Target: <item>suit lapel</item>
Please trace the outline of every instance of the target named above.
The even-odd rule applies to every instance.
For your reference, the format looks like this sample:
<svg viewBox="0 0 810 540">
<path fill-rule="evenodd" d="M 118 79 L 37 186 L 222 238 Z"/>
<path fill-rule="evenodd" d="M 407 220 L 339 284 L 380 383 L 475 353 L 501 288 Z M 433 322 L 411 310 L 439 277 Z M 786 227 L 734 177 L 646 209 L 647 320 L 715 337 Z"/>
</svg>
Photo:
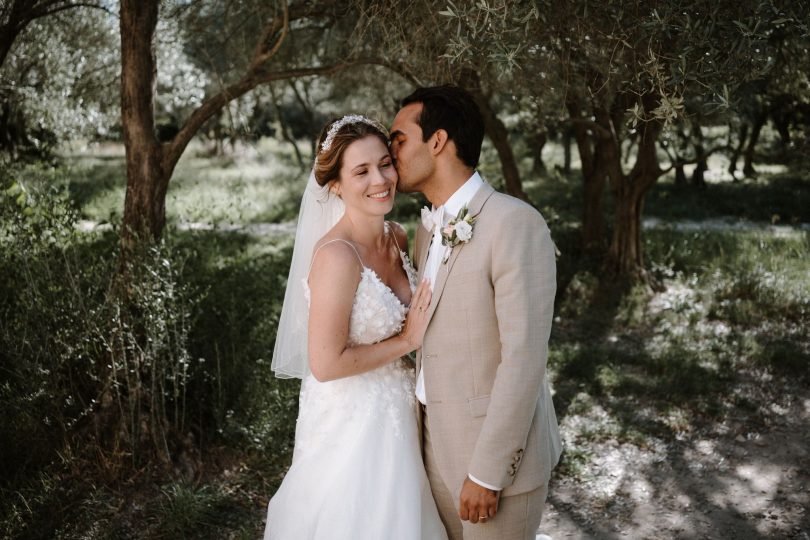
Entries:
<svg viewBox="0 0 810 540">
<path fill-rule="evenodd" d="M 466 243 L 462 242 L 453 247 L 447 262 L 441 263 L 436 278 L 434 285 L 430 306 L 428 310 L 428 324 L 430 324 L 454 264 L 459 255 Z M 478 191 L 469 204 L 469 211 L 472 216 L 477 216 L 488 199 L 495 191 L 489 184 L 485 183 Z M 469 242 L 475 242 L 475 231 L 473 228 L 473 235 Z M 425 259 L 427 255 L 427 250 L 425 250 Z M 421 265 L 424 266 L 424 260 Z"/>
</svg>

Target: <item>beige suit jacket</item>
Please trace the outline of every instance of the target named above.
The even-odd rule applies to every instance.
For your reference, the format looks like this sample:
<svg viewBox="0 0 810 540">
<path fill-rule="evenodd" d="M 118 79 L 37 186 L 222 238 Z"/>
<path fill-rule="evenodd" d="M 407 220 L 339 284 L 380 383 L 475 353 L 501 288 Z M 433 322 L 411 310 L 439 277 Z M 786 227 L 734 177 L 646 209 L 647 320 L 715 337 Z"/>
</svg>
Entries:
<svg viewBox="0 0 810 540">
<path fill-rule="evenodd" d="M 521 494 L 547 483 L 562 450 L 546 369 L 556 283 L 555 251 L 548 228 L 541 215 L 528 204 L 498 192 L 486 183 L 473 198 L 468 208 L 476 220 L 471 241 L 454 246 L 447 262 L 439 267 L 429 311 L 430 322 L 422 345 L 416 356 L 416 370 L 423 369 L 432 444 L 438 469 L 448 488 L 457 495 L 468 473 L 486 484 L 503 487 L 503 496 Z M 415 240 L 415 260 L 422 276 L 431 236 L 420 224 Z M 418 413 L 422 427 L 421 406 Z"/>
</svg>

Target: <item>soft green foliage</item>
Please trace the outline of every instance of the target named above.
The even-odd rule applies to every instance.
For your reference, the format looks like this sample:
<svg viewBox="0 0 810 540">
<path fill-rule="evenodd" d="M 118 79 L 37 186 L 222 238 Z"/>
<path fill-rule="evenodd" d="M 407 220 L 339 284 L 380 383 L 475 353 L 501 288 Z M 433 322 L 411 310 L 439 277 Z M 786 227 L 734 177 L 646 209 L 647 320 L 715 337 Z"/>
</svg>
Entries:
<svg viewBox="0 0 810 540">
<path fill-rule="evenodd" d="M 445 57 L 452 64 L 471 68 L 482 74 L 490 73 L 487 83 L 515 95 L 545 101 L 548 94 L 574 94 L 583 98 L 589 96 L 606 109 L 614 107 L 616 101 L 627 104 L 631 125 L 652 118 L 671 122 L 684 113 L 684 96 L 693 93 L 704 97 L 705 105 L 729 106 L 729 93 L 741 83 L 761 78 L 773 68 L 782 41 L 787 37 L 807 36 L 806 3 L 778 3 L 766 1 L 747 4 L 698 0 L 688 2 L 647 5 L 616 2 L 513 2 L 495 0 L 486 2 L 451 2 L 439 14 L 446 23 Z M 655 108 L 644 111 L 640 98 L 648 92 L 658 97 Z"/>
<path fill-rule="evenodd" d="M 115 134 L 119 109 L 117 79 L 119 70 L 117 25 L 115 19 L 101 10 L 83 8 L 62 17 L 46 17 L 34 20 L 17 40 L 0 73 L 4 83 L 0 91 L 1 100 L 19 115 L 3 128 L 22 135 L 18 142 L 23 146 L 31 145 L 34 151 L 40 154 L 50 152 L 58 141 L 79 136 L 98 136 L 105 137 Z"/>
<path fill-rule="evenodd" d="M 152 454 L 165 455 L 178 471 L 193 467 L 198 446 L 226 440 L 246 451 L 253 447 L 259 454 L 258 463 L 271 477 L 250 487 L 264 493 L 276 484 L 290 454 L 298 390 L 297 381 L 277 381 L 268 370 L 290 253 L 289 240 L 256 242 L 251 235 L 176 231 L 166 244 L 143 253 L 129 266 L 128 310 L 108 293 L 118 256 L 115 232 L 85 233 L 75 229 L 78 213 L 67 195 L 78 192 L 67 174 L 84 174 L 84 169 L 29 169 L 4 173 L 0 224 L 0 314 L 0 349 L 5 367 L 0 384 L 0 411 L 4 418 L 1 438 L 16 443 L 2 446 L 0 531 L 49 536 L 54 527 L 84 528 L 82 512 L 99 517 L 94 526 L 116 528 L 116 521 L 102 509 L 109 495 L 92 486 L 93 475 L 118 464 L 123 448 L 133 468 L 153 467 Z M 167 529 L 194 537 L 193 528 L 217 519 L 206 512 L 208 487 L 200 491 L 169 488 L 160 505 L 148 507 L 148 513 L 137 518 L 155 522 L 155 532 Z M 35 518 L 63 497 L 83 499 L 97 495 L 101 498 L 89 508 L 69 510 L 46 521 Z M 95 432 L 93 418 L 116 416 L 115 432 Z M 93 470 L 87 482 L 69 479 L 74 469 Z M 245 510 L 230 507 L 219 516 Z M 237 522 L 228 519 L 228 531 Z"/>
<path fill-rule="evenodd" d="M 274 379 L 269 367 L 291 250 L 289 233 L 255 227 L 267 220 L 292 221 L 305 174 L 298 171 L 289 146 L 263 140 L 259 152 L 212 158 L 197 150 L 183 161 L 169 212 L 171 222 L 163 248 L 152 255 L 140 292 L 157 341 L 149 346 L 154 368 L 165 375 L 167 430 L 184 426 L 185 442 L 170 449 L 173 478 L 131 488 L 134 502 L 121 511 L 121 496 L 112 489 L 90 483 L 98 467 L 81 456 L 81 447 L 65 446 L 60 458 L 44 450 L 23 476 L 3 479 L 2 531 L 41 536 L 56 531 L 67 537 L 196 537 L 203 528 L 210 537 L 257 537 L 262 527 L 266 501 L 279 483 L 290 460 L 297 410 L 298 382 Z M 577 227 L 579 181 L 554 172 L 526 183 L 533 198 L 540 202 L 562 255 L 558 261 L 559 290 L 549 363 L 558 415 L 566 430 L 567 451 L 557 474 L 576 478 L 589 468 L 591 442 L 613 440 L 645 449 L 689 432 L 700 421 L 724 419 L 742 409 L 757 411 L 758 402 L 740 388 L 739 377 L 802 378 L 810 357 L 810 306 L 807 264 L 810 254 L 806 233 L 754 230 L 681 230 L 676 220 L 712 218 L 721 213 L 761 220 L 773 212 L 806 220 L 802 198 L 807 177 L 799 168 L 747 182 L 712 184 L 699 194 L 664 183 L 654 188 L 649 212 L 670 222 L 648 229 L 644 243 L 657 291 L 642 285 L 620 287 L 603 279 L 600 269 L 579 253 Z M 81 295 L 84 305 L 102 305 L 117 251 L 113 233 L 69 232 L 77 216 L 109 218 L 121 200 L 121 156 L 107 147 L 106 156 L 73 156 L 60 169 L 28 168 L 13 174 L 31 194 L 52 185 L 63 197 L 47 197 L 66 214 L 62 225 L 27 233 L 26 246 L 40 245 L 38 238 L 63 237 L 71 249 L 54 251 L 51 274 L 64 276 L 71 267 L 97 295 Z M 70 305 L 73 342 L 80 342 L 90 328 L 109 329 L 113 317 L 95 322 L 57 282 L 42 276 L 38 290 L 51 291 L 35 322 L 15 314 L 18 328 L 48 334 L 49 310 Z M 63 438 L 39 422 L 43 414 L 56 409 L 62 386 L 56 379 L 27 408 L 28 422 L 12 421 L 17 439 L 31 443 L 44 434 L 58 446 Z M 17 395 L 53 376 L 38 374 L 41 364 L 29 363 L 30 369 L 5 386 L 2 404 L 6 416 L 22 418 L 11 406 Z M 413 233 L 420 200 L 402 196 L 395 213 Z M 42 338 L 40 358 L 75 360 L 76 349 L 61 349 Z M 481 166 L 488 178 L 497 179 L 498 162 L 487 144 Z M 83 501 L 43 521 L 39 517 L 66 499 Z M 107 360 L 102 347 L 82 353 L 90 366 Z M 190 217 L 221 227 L 193 229 L 178 227 Z M 6 198 L 6 212 L 18 212 L 16 187 Z M 551 144 L 546 157 L 549 164 L 560 163 L 559 148 Z M 51 252 L 22 246 L 16 236 L 14 254 Z M 80 263 L 66 268 L 63 253 L 81 253 Z M 70 468 L 86 471 L 89 482 L 70 480 Z M 9 302 L 24 286 L 3 288 L 4 302 Z M 17 332 L 4 334 L 9 343 L 20 343 Z M 189 480 L 196 463 L 202 472 L 196 481 Z M 748 201 L 752 196 L 768 203 L 766 209 Z M 110 332 L 94 334 L 98 345 Z M 528 175 L 531 160 L 520 161 Z M 17 276 L 4 265 L 3 276 Z"/>
<path fill-rule="evenodd" d="M 111 265 L 102 255 L 105 244 L 103 240 L 83 242 L 73 227 L 75 212 L 65 200 L 65 193 L 54 189 L 39 191 L 29 184 L 13 179 L 17 176 L 4 171 L 0 204 L 0 284 L 0 342 L 5 366 L 0 384 L 0 412 L 5 420 L 2 425 L 4 440 L 29 441 L 24 445 L 1 445 L 4 474 L 25 474 L 25 464 L 39 466 L 52 459 L 50 453 L 63 434 L 90 411 L 96 383 L 95 362 L 103 353 L 96 331 L 104 325 L 101 311 Z"/>
</svg>

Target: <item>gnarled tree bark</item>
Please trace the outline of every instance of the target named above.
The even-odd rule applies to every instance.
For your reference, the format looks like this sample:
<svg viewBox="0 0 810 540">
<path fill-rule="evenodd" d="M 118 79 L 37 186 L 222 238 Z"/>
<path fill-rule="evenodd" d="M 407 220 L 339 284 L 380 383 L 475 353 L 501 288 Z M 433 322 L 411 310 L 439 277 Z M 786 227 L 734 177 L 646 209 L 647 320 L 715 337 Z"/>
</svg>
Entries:
<svg viewBox="0 0 810 540">
<path fill-rule="evenodd" d="M 156 242 L 161 238 L 165 225 L 165 199 L 171 176 L 180 158 L 191 140 L 207 120 L 216 114 L 231 101 L 245 94 L 260 84 L 293 78 L 331 74 L 365 60 L 348 60 L 341 63 L 317 67 L 270 71 L 266 70 L 266 64 L 277 52 L 286 36 L 289 26 L 289 13 L 285 5 L 282 15 L 267 25 L 254 53 L 250 66 L 242 78 L 209 97 L 194 111 L 170 141 L 161 144 L 155 136 L 154 115 L 154 101 L 156 70 L 153 44 L 158 12 L 159 0 L 122 0 L 120 21 L 122 65 L 122 115 L 127 167 L 127 185 L 121 237 L 121 270 L 131 253 L 140 245 Z"/>
<path fill-rule="evenodd" d="M 490 139 L 498 154 L 501 164 L 506 190 L 509 194 L 525 201 L 530 202 L 528 197 L 523 188 L 515 157 L 508 139 L 508 132 L 504 124 L 498 117 L 490 102 L 489 98 L 482 87 L 479 74 L 471 69 L 465 69 L 460 77 L 460 84 L 471 93 L 481 113 L 484 124 L 486 134 Z"/>
<path fill-rule="evenodd" d="M 607 259 L 608 268 L 617 275 L 636 278 L 645 276 L 641 235 L 641 219 L 645 194 L 666 171 L 660 168 L 657 155 L 657 142 L 663 126 L 660 120 L 652 119 L 642 123 L 638 135 L 638 152 L 635 163 L 629 174 L 618 174 L 609 176 L 614 199 L 615 211 L 613 232 Z M 645 103 L 645 110 L 652 110 L 652 95 L 643 97 Z"/>
</svg>

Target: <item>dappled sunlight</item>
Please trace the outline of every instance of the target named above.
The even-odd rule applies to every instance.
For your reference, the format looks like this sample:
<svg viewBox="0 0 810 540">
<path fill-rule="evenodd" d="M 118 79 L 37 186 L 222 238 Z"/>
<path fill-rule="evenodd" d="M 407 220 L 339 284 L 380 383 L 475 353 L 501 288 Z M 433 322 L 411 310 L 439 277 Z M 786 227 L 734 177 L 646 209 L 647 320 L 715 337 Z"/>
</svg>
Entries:
<svg viewBox="0 0 810 540">
<path fill-rule="evenodd" d="M 268 145 L 261 141 L 255 146 L 243 145 L 241 152 L 223 157 L 205 157 L 190 154 L 178 164 L 167 195 L 167 213 L 172 220 L 182 222 L 202 222 L 235 224 L 269 222 L 294 218 L 308 175 L 287 159 L 281 159 L 278 154 L 269 154 L 274 158 L 268 159 L 258 149 Z"/>
<path fill-rule="evenodd" d="M 578 170 L 567 176 L 553 167 L 562 163 L 561 146 L 550 143 L 544 150 L 551 170 L 526 185 L 540 205 L 562 254 L 558 260 L 558 297 L 547 365 L 566 452 L 554 473 L 545 522 L 555 538 L 714 538 L 718 531 L 747 531 L 752 539 L 793 534 L 808 505 L 808 424 L 810 400 L 801 388 L 810 356 L 810 275 L 807 270 L 809 224 L 799 190 L 808 183 L 800 176 L 775 179 L 764 171 L 758 180 L 710 182 L 706 191 L 680 190 L 665 182 L 654 187 L 642 237 L 650 282 L 633 284 L 610 281 L 599 267 L 583 259 L 579 248 L 581 184 Z M 217 383 L 216 396 L 231 396 L 209 406 L 217 418 L 218 434 L 242 445 L 233 460 L 255 450 L 261 460 L 223 468 L 224 485 L 248 485 L 251 492 L 269 496 L 289 464 L 296 407 L 296 389 L 273 380 L 268 365 L 287 274 L 297 207 L 305 178 L 287 145 L 265 138 L 254 146 L 241 144 L 219 157 L 197 143 L 187 152 L 171 180 L 167 202 L 169 222 L 164 235 L 178 257 L 183 274 L 180 280 L 201 293 L 191 332 L 189 352 L 201 374 L 198 390 Z M 39 167 L 30 174 L 63 182 L 82 213 L 75 226 L 85 241 L 112 240 L 123 203 L 124 167 L 119 145 L 106 148 L 100 157 L 76 148 L 67 168 L 58 172 Z M 220 495 L 215 481 L 212 490 L 169 488 L 161 497 L 165 505 L 234 500 Z M 412 235 L 419 201 L 400 196 L 397 209 Z M 494 179 L 499 175 L 497 158 L 490 154 L 485 165 Z M 760 197 L 768 204 L 750 204 Z"/>
<path fill-rule="evenodd" d="M 806 237 L 794 233 L 785 239 L 764 231 L 696 229 L 652 231 L 647 235 L 652 270 L 658 281 L 655 288 L 635 287 L 611 299 L 597 273 L 581 270 L 567 279 L 551 344 L 550 362 L 557 392 L 555 399 L 566 450 L 550 490 L 549 529 L 572 538 L 716 538 L 721 531 L 747 531 L 752 539 L 795 534 L 810 500 L 810 494 L 800 488 L 802 481 L 809 484 L 808 467 L 810 400 L 793 398 L 800 391 L 810 349 L 806 327 L 809 302 Z"/>
<path fill-rule="evenodd" d="M 728 492 L 741 489 L 743 495 L 737 503 L 739 511 L 748 512 L 754 512 L 761 503 L 759 499 L 763 498 L 768 500 L 772 499 L 784 478 L 783 472 L 784 468 L 777 465 L 757 463 L 747 463 L 738 466 L 733 470 L 734 475 L 725 477 L 723 481 L 726 485 L 726 493 L 718 493 L 713 495 L 713 501 L 719 504 L 727 504 L 729 499 Z"/>
<path fill-rule="evenodd" d="M 810 44 L 806 2 L 462 2 L 298 2 L 0 0 L 0 453 L 0 538 L 258 539 L 267 522 L 268 504 L 292 465 L 302 382 L 276 378 L 271 368 L 285 295 L 301 285 L 288 282 L 301 198 L 316 157 L 329 161 L 315 139 L 330 128 L 328 120 L 359 113 L 390 127 L 404 97 L 422 85 L 457 84 L 463 92 L 429 89 L 411 95 L 422 111 L 400 115 L 392 141 L 402 185 L 427 191 L 436 204 L 474 168 L 498 191 L 519 197 L 543 215 L 528 236 L 550 233 L 555 249 L 553 312 L 551 324 L 547 347 L 529 359 L 544 362 L 564 448 L 559 463 L 551 472 L 547 506 L 536 540 L 810 540 Z M 398 276 L 400 261 L 354 224 L 339 231 L 387 283 Z M 398 193 L 386 218 L 404 224 L 413 261 L 425 195 Z M 351 538 L 361 497 L 349 486 L 340 492 L 347 516 L 314 536 Z M 517 275 L 536 273 L 532 248 L 519 266 L 477 277 L 495 295 Z M 514 242 L 513 214 L 533 211 L 513 200 L 497 218 L 501 245 Z M 470 427 L 498 425 L 500 378 L 488 410 L 477 411 Z M 368 368 L 391 359 L 349 346 L 343 355 Z M 419 529 L 384 523 L 382 539 Z M 482 269 L 470 260 L 448 279 Z M 507 351 L 509 329 L 492 324 Z M 360 182 L 375 181 L 358 167 L 351 169 Z M 482 390 L 481 373 L 474 372 L 472 389 Z M 487 255 L 498 266 L 498 240 Z M 395 420 L 411 421 L 407 407 Z"/>
<path fill-rule="evenodd" d="M 774 236 L 776 238 L 801 239 L 805 237 L 810 230 L 810 223 L 801 223 L 794 225 L 777 225 L 768 223 L 756 222 L 750 220 L 730 217 L 726 218 L 717 218 L 702 220 L 680 220 L 676 221 L 664 220 L 650 216 L 642 219 L 642 226 L 647 229 L 658 228 L 666 228 L 684 232 L 695 231 L 724 231 L 757 232 Z"/>
<path fill-rule="evenodd" d="M 188 222 L 228 225 L 232 226 L 245 223 L 266 223 L 294 219 L 309 170 L 302 171 L 292 158 L 289 145 L 282 145 L 271 138 L 258 141 L 255 145 L 241 144 L 225 155 L 207 155 L 204 146 L 197 142 L 192 143 L 177 165 L 169 185 L 166 203 L 168 221 L 180 224 Z M 92 223 L 120 219 L 124 202 L 125 182 L 123 144 L 107 143 L 95 153 L 96 146 L 72 145 L 65 147 L 66 157 L 71 168 L 70 189 L 73 197 L 81 206 L 86 222 L 81 226 L 85 229 L 93 229 Z"/>
<path fill-rule="evenodd" d="M 795 524 L 799 523 L 810 500 L 810 494 L 801 487 L 810 477 L 801 464 L 807 460 L 808 433 L 803 433 L 799 441 L 788 429 L 777 429 L 768 434 L 739 433 L 740 423 L 735 423 L 717 431 L 681 434 L 668 442 L 657 440 L 651 446 L 641 448 L 634 444 L 618 443 L 615 439 L 583 441 L 569 438 L 583 423 L 577 420 L 563 427 L 566 434 L 566 460 L 577 462 L 574 469 L 563 469 L 567 474 L 555 477 L 550 494 L 551 510 L 547 517 L 559 530 L 571 535 L 583 534 L 587 537 L 650 537 L 650 520 L 654 518 L 654 537 L 713 538 L 722 531 L 741 530 L 757 531 L 762 537 L 795 533 Z M 610 421 L 610 414 L 596 406 L 591 418 L 597 421 Z M 795 422 L 800 426 L 810 418 L 806 413 Z M 799 406 L 795 403 L 790 412 L 795 415 Z M 802 407 L 810 407 L 807 399 Z M 581 453 L 585 445 L 588 453 Z"/>
</svg>

